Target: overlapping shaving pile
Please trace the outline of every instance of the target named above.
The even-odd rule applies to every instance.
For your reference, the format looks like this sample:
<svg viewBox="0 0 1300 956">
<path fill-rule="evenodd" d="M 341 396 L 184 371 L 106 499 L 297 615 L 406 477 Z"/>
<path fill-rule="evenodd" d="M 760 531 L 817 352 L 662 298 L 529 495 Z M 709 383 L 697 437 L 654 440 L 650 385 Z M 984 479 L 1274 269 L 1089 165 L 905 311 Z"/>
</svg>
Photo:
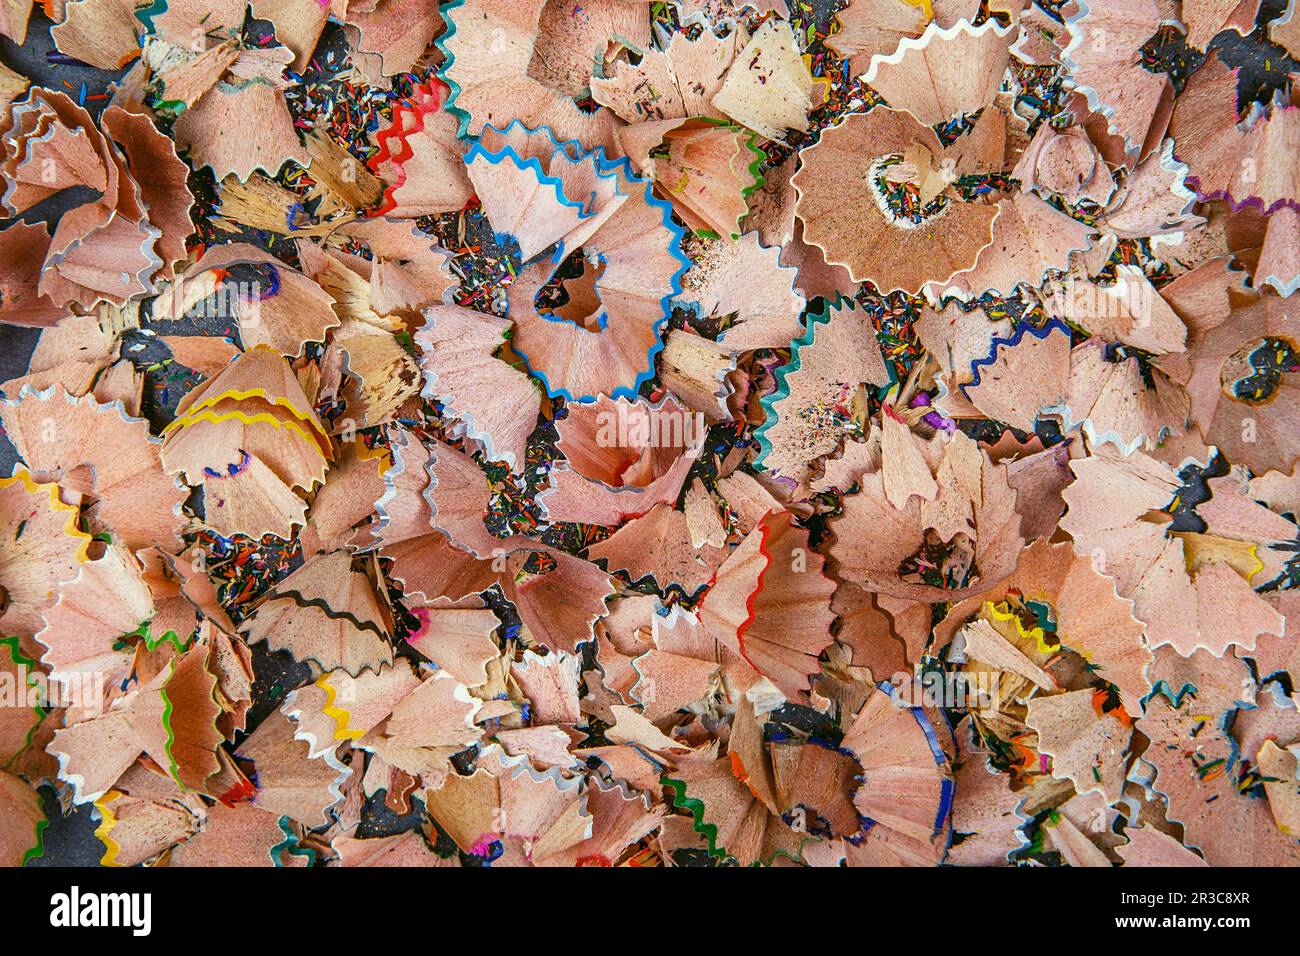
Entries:
<svg viewBox="0 0 1300 956">
<path fill-rule="evenodd" d="M 72 807 L 88 805 L 105 865 L 582 866 L 649 865 L 1295 865 L 1300 862 L 1299 525 L 1296 303 L 1300 272 L 1295 10 L 1155 0 L 652 4 L 641 0 L 339 0 L 329 3 L 75 1 L 0 9 L 0 31 L 28 48 L 50 34 L 57 59 L 104 70 L 102 85 L 77 92 L 1 67 L 0 318 L 36 341 L 24 374 L 1 385 L 0 422 L 11 450 L 0 502 L 0 863 L 23 864 Z"/>
</svg>

